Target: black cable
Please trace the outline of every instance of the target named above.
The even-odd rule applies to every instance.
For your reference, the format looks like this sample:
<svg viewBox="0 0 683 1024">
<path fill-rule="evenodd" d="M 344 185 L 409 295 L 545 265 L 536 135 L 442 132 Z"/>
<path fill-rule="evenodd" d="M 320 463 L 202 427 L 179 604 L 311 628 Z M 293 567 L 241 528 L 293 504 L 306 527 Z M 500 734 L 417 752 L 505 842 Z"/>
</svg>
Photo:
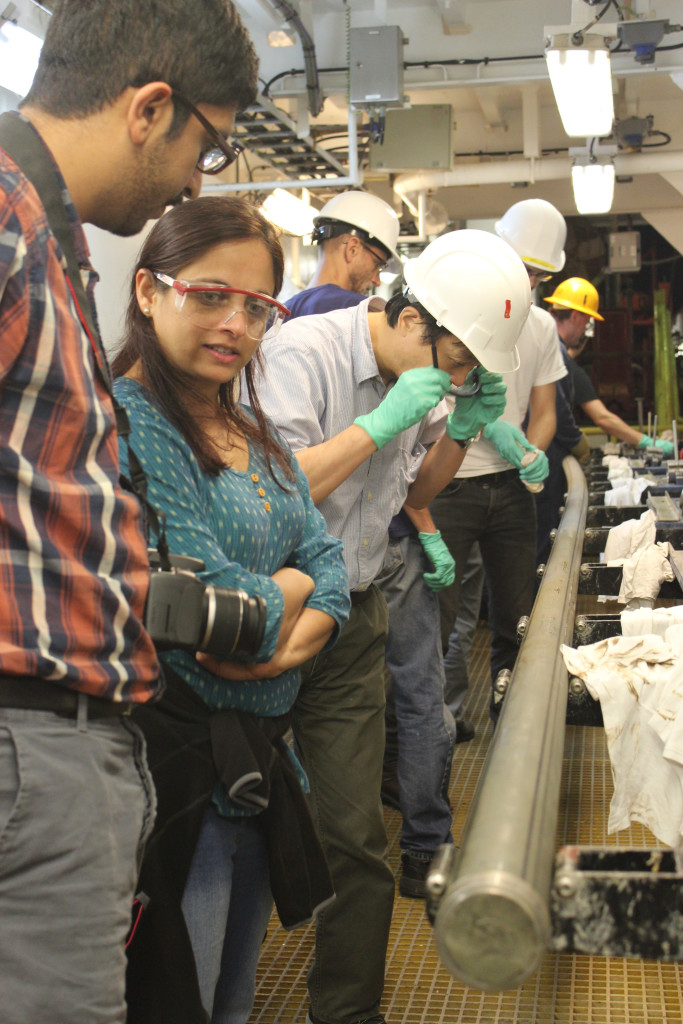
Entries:
<svg viewBox="0 0 683 1024">
<path fill-rule="evenodd" d="M 271 0 L 276 9 L 284 14 L 287 22 L 293 25 L 299 37 L 303 49 L 309 111 L 315 117 L 321 112 L 323 105 L 323 100 L 320 88 L 319 77 L 314 42 L 308 30 L 304 24 L 297 10 L 286 0 Z"/>
<path fill-rule="evenodd" d="M 670 144 L 671 140 L 671 136 L 664 131 L 653 129 L 647 135 L 648 138 L 653 135 L 657 135 L 664 136 L 664 141 L 652 143 L 642 143 L 642 148 L 656 148 Z"/>
<path fill-rule="evenodd" d="M 641 266 L 654 266 L 674 262 L 683 258 L 680 253 L 675 255 L 658 259 L 652 260 L 641 260 Z"/>
<path fill-rule="evenodd" d="M 594 26 L 597 22 L 601 20 L 611 6 L 612 6 L 613 0 L 606 0 L 605 6 L 601 10 L 588 24 L 581 29 L 572 34 L 572 40 L 578 39 L 589 29 Z"/>
</svg>

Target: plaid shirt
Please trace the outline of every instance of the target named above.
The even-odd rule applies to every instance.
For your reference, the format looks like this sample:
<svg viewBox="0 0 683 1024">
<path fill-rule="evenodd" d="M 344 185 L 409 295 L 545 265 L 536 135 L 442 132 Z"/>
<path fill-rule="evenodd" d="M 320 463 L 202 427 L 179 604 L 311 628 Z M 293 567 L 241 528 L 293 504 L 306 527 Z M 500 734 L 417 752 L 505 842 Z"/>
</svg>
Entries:
<svg viewBox="0 0 683 1024">
<path fill-rule="evenodd" d="M 158 664 L 152 643 L 141 622 L 147 587 L 147 556 L 137 500 L 120 488 L 117 438 L 112 402 L 95 367 L 95 357 L 68 290 L 61 250 L 49 227 L 44 209 L 33 186 L 0 148 L 0 675 L 37 677 L 115 701 L 145 702 L 159 690 Z M 60 175 L 65 203 L 87 294 L 91 300 L 97 276 L 90 266 L 86 241 L 75 209 Z"/>
</svg>

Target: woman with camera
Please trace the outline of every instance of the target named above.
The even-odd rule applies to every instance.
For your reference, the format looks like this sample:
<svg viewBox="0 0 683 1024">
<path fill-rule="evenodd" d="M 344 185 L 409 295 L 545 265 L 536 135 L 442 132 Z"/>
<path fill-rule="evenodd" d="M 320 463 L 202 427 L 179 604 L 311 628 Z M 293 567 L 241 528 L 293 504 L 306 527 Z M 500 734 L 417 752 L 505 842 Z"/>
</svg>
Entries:
<svg viewBox="0 0 683 1024">
<path fill-rule="evenodd" d="M 204 653 L 175 647 L 167 635 L 160 647 L 168 686 L 164 699 L 137 719 L 145 732 L 159 800 L 159 818 L 140 873 L 142 915 L 129 948 L 129 1020 L 204 1021 L 198 995 L 213 1024 L 244 1024 L 252 1008 L 257 957 L 274 900 L 286 928 L 304 922 L 332 896 L 329 876 L 301 792 L 302 773 L 283 738 L 300 680 L 298 666 L 334 641 L 349 612 L 348 589 L 340 542 L 328 534 L 295 459 L 261 412 L 251 379 L 263 334 L 276 330 L 287 310 L 274 299 L 282 286 L 284 259 L 275 229 L 248 203 L 239 199 L 206 197 L 173 208 L 159 220 L 144 243 L 134 273 L 123 344 L 113 363 L 116 395 L 130 421 L 129 454 L 122 442 L 121 464 L 139 483 L 138 460 L 145 475 L 148 504 L 157 512 L 160 562 L 166 566 L 164 540 L 171 554 L 199 558 L 205 568 L 197 574 L 205 586 L 243 591 L 219 603 Z M 179 968 L 187 959 L 189 935 L 198 977 Z M 236 401 L 241 376 L 251 408 Z M 262 599 L 260 608 L 251 601 L 250 620 L 241 620 L 249 598 Z"/>
</svg>

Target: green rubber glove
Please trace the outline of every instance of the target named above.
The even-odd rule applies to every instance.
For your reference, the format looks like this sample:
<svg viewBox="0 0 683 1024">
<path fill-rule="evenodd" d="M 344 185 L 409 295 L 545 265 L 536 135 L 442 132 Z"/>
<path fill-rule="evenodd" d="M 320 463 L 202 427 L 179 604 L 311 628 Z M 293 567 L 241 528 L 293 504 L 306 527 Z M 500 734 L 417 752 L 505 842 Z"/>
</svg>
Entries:
<svg viewBox="0 0 683 1024">
<path fill-rule="evenodd" d="M 535 459 L 529 465 L 523 466 L 520 470 L 520 478 L 527 483 L 539 483 L 546 479 L 549 473 L 549 465 L 546 453 L 539 449 L 535 449 L 538 453 Z"/>
<path fill-rule="evenodd" d="M 439 531 L 435 533 L 420 532 L 418 536 L 426 555 L 435 568 L 433 573 L 424 573 L 423 577 L 428 587 L 435 592 L 453 584 L 455 577 L 455 563 Z"/>
<path fill-rule="evenodd" d="M 368 433 L 379 449 L 404 430 L 418 422 L 423 416 L 438 404 L 448 391 L 450 384 L 450 376 L 445 372 L 431 366 L 411 369 L 401 374 L 394 385 L 376 409 L 355 419 L 354 423 L 360 426 Z"/>
<path fill-rule="evenodd" d="M 649 447 L 655 447 L 661 450 L 665 459 L 674 458 L 674 447 L 672 442 L 664 439 L 658 438 L 654 440 L 647 435 L 643 435 L 637 446 L 640 450 Z"/>
<path fill-rule="evenodd" d="M 500 375 L 479 367 L 477 371 L 481 385 L 480 391 L 472 397 L 457 398 L 454 410 L 447 419 L 446 430 L 449 437 L 454 440 L 466 440 L 472 437 L 476 437 L 485 425 L 499 418 L 505 407 L 506 386 Z M 475 371 L 473 370 L 467 376 L 467 382 Z"/>
<path fill-rule="evenodd" d="M 508 422 L 500 419 L 486 425 L 483 430 L 483 436 L 492 442 L 502 457 L 518 469 L 522 469 L 522 458 L 526 452 L 535 450 L 535 446 L 531 444 L 521 430 Z"/>
</svg>

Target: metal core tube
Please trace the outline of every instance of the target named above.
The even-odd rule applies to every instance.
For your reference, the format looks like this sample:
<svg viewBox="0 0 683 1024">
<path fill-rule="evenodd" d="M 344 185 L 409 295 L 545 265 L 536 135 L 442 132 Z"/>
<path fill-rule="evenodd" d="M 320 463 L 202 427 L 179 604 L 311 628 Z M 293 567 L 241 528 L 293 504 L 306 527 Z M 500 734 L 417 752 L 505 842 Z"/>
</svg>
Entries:
<svg viewBox="0 0 683 1024">
<path fill-rule="evenodd" d="M 563 463 L 568 485 L 567 504 L 537 596 L 479 784 L 458 857 L 435 917 L 435 938 L 440 957 L 448 970 L 465 984 L 491 992 L 519 986 L 537 969 L 550 937 L 549 897 L 553 865 L 564 740 L 568 679 L 559 650 L 560 643 L 571 643 L 587 504 L 587 483 L 577 460 L 568 456 Z"/>
</svg>

